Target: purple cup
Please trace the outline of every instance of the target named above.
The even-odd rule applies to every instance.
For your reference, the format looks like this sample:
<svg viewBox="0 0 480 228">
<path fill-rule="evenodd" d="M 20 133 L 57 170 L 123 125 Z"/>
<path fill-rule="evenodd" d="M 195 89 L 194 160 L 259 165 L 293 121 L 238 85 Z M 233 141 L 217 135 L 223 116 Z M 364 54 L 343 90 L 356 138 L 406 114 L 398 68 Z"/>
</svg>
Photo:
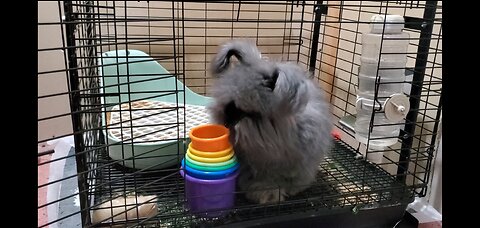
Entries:
<svg viewBox="0 0 480 228">
<path fill-rule="evenodd" d="M 190 211 L 194 213 L 200 213 L 199 215 L 206 217 L 218 217 L 223 216 L 226 212 L 225 210 L 231 209 L 234 205 L 235 197 L 236 179 L 239 173 L 238 170 L 225 178 L 213 180 L 205 180 L 192 177 L 185 173 L 183 169 L 179 172 L 185 180 L 185 187 L 187 206 Z"/>
</svg>

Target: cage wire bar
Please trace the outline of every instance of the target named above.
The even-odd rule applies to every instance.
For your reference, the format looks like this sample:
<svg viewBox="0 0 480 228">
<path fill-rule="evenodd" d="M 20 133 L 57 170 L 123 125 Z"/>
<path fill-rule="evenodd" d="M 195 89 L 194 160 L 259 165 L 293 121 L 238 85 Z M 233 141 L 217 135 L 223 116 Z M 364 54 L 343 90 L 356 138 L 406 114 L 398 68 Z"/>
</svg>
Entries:
<svg viewBox="0 0 480 228">
<path fill-rule="evenodd" d="M 74 153 L 50 160 L 40 161 L 44 154 L 39 154 L 39 169 L 64 161 L 75 163 L 75 174 L 63 174 L 62 178 L 52 179 L 38 186 L 39 191 L 72 181 L 77 185 L 77 191 L 38 204 L 39 212 L 78 198 L 79 208 L 68 213 L 48 214 L 49 220 L 38 227 L 64 223 L 78 217 L 83 227 L 105 227 L 124 226 L 141 227 L 190 226 L 210 226 L 232 224 L 268 217 L 314 211 L 331 212 L 347 208 L 355 212 L 364 208 L 381 208 L 410 203 L 415 196 L 425 196 L 429 181 L 441 117 L 442 100 L 441 23 L 441 2 L 433 1 L 159 1 L 57 1 L 58 20 L 38 22 L 39 29 L 58 28 L 62 41 L 58 46 L 40 47 L 38 51 L 39 56 L 57 52 L 62 53 L 63 66 L 39 70 L 37 78 L 65 77 L 67 91 L 39 94 L 38 100 L 44 102 L 56 97 L 68 96 L 70 112 L 39 116 L 38 125 L 66 117 L 71 117 L 72 133 L 56 136 L 53 140 L 72 135 L 75 144 Z M 136 140 L 154 144 L 170 140 L 183 140 L 187 135 L 187 123 L 191 117 L 187 113 L 187 87 L 197 94 L 208 96 L 212 80 L 208 68 L 210 60 L 221 43 L 233 38 L 247 38 L 255 41 L 264 56 L 271 59 L 296 62 L 312 73 L 312 77 L 326 92 L 335 120 L 335 125 L 341 132 L 325 162 L 320 164 L 316 182 L 305 191 L 282 202 L 268 205 L 251 204 L 243 196 L 241 191 L 237 193 L 235 206 L 225 218 L 205 219 L 185 209 L 184 182 L 179 173 L 180 156 L 187 149 L 179 143 L 142 151 L 135 144 Z M 372 151 L 355 140 L 354 131 L 341 122 L 347 117 L 355 117 L 355 101 L 358 88 L 358 70 L 361 51 L 361 35 L 366 32 L 373 14 L 397 14 L 405 17 L 405 31 L 410 34 L 407 57 L 407 71 L 412 77 L 401 83 L 410 89 L 405 91 L 411 105 L 396 144 L 383 151 L 382 163 L 369 162 L 369 155 L 380 151 Z M 154 203 L 159 210 L 155 215 L 127 220 L 118 219 L 128 213 L 139 213 L 140 206 Z M 158 88 L 135 91 L 136 85 L 143 83 L 153 83 L 170 78 L 176 80 L 173 89 Z M 167 72 L 149 73 L 138 73 L 130 66 L 151 62 L 160 63 Z M 154 195 L 154 198 L 140 202 L 139 196 L 121 206 L 107 204 L 114 198 L 141 194 Z M 160 98 L 174 95 L 173 105 L 161 107 L 147 106 L 144 100 Z M 111 215 L 93 224 L 92 212 L 105 205 Z M 145 119 L 171 113 L 175 117 L 166 122 L 153 124 Z M 162 161 L 139 168 L 131 168 L 124 165 L 132 163 L 134 167 L 149 159 L 162 159 Z M 134 126 L 155 129 L 146 133 L 134 135 Z M 109 122 L 118 117 L 119 123 L 127 125 L 127 131 Z M 120 150 L 121 159 L 112 159 L 109 155 L 114 150 Z M 118 141 L 111 141 L 109 133 L 117 130 L 119 136 Z M 155 135 L 169 132 L 170 138 L 157 139 Z M 115 75 L 102 75 L 107 68 L 114 69 Z M 159 156 L 156 152 L 169 148 L 171 153 Z M 151 115 L 138 117 L 133 114 L 140 110 Z M 135 50 L 144 51 L 151 59 L 139 56 Z M 117 80 L 111 85 L 103 85 L 101 80 Z M 126 56 L 121 57 L 118 50 L 126 50 Z M 39 138 L 39 144 L 53 139 Z"/>
</svg>

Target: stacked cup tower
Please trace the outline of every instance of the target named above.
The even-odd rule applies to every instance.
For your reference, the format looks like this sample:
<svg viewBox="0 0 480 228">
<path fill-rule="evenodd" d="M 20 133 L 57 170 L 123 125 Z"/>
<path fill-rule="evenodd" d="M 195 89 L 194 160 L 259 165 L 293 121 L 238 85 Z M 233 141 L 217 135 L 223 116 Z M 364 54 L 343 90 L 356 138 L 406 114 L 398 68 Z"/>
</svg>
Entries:
<svg viewBox="0 0 480 228">
<path fill-rule="evenodd" d="M 239 166 L 232 146 L 229 141 L 229 129 L 221 125 L 211 124 L 203 124 L 191 129 L 189 133 L 190 143 L 181 164 L 183 168 L 179 171 L 185 180 L 185 190 L 187 206 L 191 212 L 197 213 L 206 217 L 218 217 L 234 206 L 236 181 Z"/>
</svg>

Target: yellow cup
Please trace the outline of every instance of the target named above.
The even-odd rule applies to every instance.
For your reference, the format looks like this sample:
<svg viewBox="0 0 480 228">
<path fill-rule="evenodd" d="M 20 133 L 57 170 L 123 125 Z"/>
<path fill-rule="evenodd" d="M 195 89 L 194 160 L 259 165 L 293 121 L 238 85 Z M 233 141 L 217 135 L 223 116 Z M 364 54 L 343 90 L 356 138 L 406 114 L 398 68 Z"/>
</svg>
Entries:
<svg viewBox="0 0 480 228">
<path fill-rule="evenodd" d="M 224 150 L 213 152 L 207 152 L 195 149 L 195 147 L 194 149 L 191 142 L 188 146 L 188 148 L 192 154 L 198 156 L 198 157 L 211 158 L 217 158 L 226 156 L 231 153 L 233 148 L 231 146 Z"/>
<path fill-rule="evenodd" d="M 233 150 L 229 150 L 231 151 L 225 156 L 219 157 L 203 157 L 195 155 L 189 150 L 191 149 L 187 149 L 187 151 L 186 155 L 190 157 L 190 159 L 200 162 L 209 163 L 216 163 L 228 161 L 230 159 L 234 156 L 234 154 Z"/>
</svg>

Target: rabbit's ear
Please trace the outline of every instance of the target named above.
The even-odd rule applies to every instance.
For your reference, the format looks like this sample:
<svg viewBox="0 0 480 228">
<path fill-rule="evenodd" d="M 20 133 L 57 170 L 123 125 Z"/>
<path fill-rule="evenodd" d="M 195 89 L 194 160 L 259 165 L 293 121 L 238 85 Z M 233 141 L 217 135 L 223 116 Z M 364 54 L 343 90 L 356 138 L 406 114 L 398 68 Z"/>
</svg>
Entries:
<svg viewBox="0 0 480 228">
<path fill-rule="evenodd" d="M 252 43 L 247 41 L 241 40 L 235 40 L 230 42 L 223 45 L 213 60 L 211 64 L 211 69 L 214 75 L 217 75 L 227 70 L 230 64 L 230 59 L 233 55 L 238 59 L 240 63 L 244 64 L 249 65 L 256 63 L 261 59 L 261 54 L 256 46 Z"/>
</svg>

